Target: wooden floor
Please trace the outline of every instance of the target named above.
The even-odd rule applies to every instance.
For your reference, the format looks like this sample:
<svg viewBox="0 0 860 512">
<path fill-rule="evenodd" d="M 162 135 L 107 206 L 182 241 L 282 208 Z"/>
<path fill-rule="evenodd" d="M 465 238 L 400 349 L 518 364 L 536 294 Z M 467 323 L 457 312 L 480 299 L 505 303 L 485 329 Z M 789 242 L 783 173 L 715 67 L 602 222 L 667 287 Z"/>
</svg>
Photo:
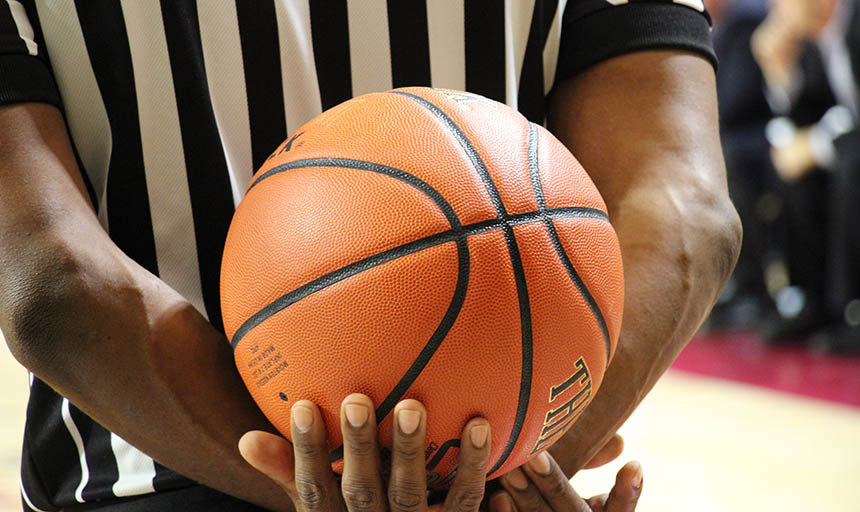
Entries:
<svg viewBox="0 0 860 512">
<path fill-rule="evenodd" d="M 21 446 L 29 379 L 26 370 L 22 367 L 12 358 L 0 333 L 0 401 L 0 512 L 15 511 L 21 511 L 19 488 L 19 467 Z"/>
<path fill-rule="evenodd" d="M 860 486 L 856 483 L 860 470 L 860 408 L 820 401 L 711 378 L 670 371 L 621 430 L 627 441 L 627 448 L 620 459 L 606 467 L 580 473 L 572 480 L 581 494 L 587 496 L 604 492 L 611 486 L 615 472 L 626 460 L 637 459 L 643 464 L 645 475 L 644 493 L 638 509 L 643 512 L 804 511 L 811 509 L 835 512 L 855 512 L 860 510 Z M 5 347 L 0 346 L 0 483 L 0 511 L 20 511 L 18 465 L 28 378 L 26 372 L 12 359 Z"/>
<path fill-rule="evenodd" d="M 645 512 L 807 511 L 811 509 L 838 512 L 860 512 L 860 486 L 856 483 L 860 470 L 860 409 L 670 370 L 620 431 L 627 441 L 625 452 L 617 461 L 605 467 L 579 473 L 572 481 L 583 496 L 606 492 L 614 479 L 614 472 L 629 459 L 642 462 L 645 482 L 639 510 Z"/>
</svg>

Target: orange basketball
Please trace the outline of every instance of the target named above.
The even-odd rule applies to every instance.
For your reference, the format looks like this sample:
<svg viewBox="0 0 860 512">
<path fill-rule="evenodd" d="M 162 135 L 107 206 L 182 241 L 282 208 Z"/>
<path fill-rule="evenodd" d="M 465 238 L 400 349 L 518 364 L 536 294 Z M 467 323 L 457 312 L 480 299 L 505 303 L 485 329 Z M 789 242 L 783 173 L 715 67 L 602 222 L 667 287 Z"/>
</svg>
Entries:
<svg viewBox="0 0 860 512">
<path fill-rule="evenodd" d="M 310 121 L 283 143 L 255 175 L 232 221 L 223 257 L 221 284 L 223 318 L 241 376 L 263 412 L 284 435 L 290 438 L 290 405 L 307 398 L 319 406 L 325 419 L 335 470 L 342 468 L 339 405 L 349 393 L 362 392 L 375 400 L 381 445 L 391 447 L 391 411 L 400 399 L 418 398 L 428 409 L 426 456 L 430 485 L 447 486 L 457 463 L 459 439 L 467 420 L 479 415 L 491 421 L 492 437 L 489 479 L 505 473 L 556 442 L 595 395 L 615 348 L 622 318 L 623 276 L 619 246 L 601 197 L 582 167 L 557 139 L 507 106 L 469 93 L 425 88 L 407 88 L 353 98 Z"/>
</svg>

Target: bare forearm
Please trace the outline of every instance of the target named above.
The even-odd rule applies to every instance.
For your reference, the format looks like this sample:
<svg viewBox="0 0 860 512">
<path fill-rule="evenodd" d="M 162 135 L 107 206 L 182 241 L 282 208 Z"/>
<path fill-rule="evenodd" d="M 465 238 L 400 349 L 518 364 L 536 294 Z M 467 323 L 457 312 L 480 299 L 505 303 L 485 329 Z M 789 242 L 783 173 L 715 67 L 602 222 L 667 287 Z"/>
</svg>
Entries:
<svg viewBox="0 0 860 512">
<path fill-rule="evenodd" d="M 727 194 L 718 135 L 713 71 L 704 59 L 679 52 L 654 51 L 614 58 L 559 87 L 552 98 L 550 128 L 573 152 L 593 178 L 604 198 L 621 246 L 625 272 L 625 310 L 618 348 L 596 397 L 565 437 L 552 450 L 568 475 L 580 469 L 629 416 L 695 332 L 707 314 L 734 265 L 740 241 L 739 222 Z"/>
<path fill-rule="evenodd" d="M 28 141 L 11 141 L 0 134 L 0 175 L 3 191 L 0 208 L 0 323 L 15 356 L 27 367 L 95 419 L 165 465 L 209 486 L 274 509 L 286 509 L 290 501 L 272 482 L 246 464 L 237 451 L 237 440 L 247 430 L 268 426 L 246 392 L 236 372 L 227 342 L 181 296 L 122 254 L 109 240 L 89 207 L 73 164 L 58 138 L 62 124 L 57 114 L 36 106 L 36 112 L 0 110 L 0 125 L 15 116 L 20 130 L 33 130 Z M 27 117 L 31 126 L 20 128 Z"/>
<path fill-rule="evenodd" d="M 710 270 L 695 262 L 702 254 L 713 255 L 714 247 L 701 247 L 697 256 L 681 245 L 690 241 L 677 236 L 678 252 L 673 255 L 653 251 L 646 246 L 631 248 L 627 238 L 620 234 L 623 246 L 626 287 L 625 314 L 617 350 L 597 395 L 579 419 L 552 450 L 565 472 L 570 476 L 583 466 L 626 420 L 671 364 L 696 331 L 715 301 L 724 280 L 710 274 Z M 651 219 L 651 226 L 639 225 L 640 231 L 658 230 L 659 220 Z M 642 211 L 643 219 L 647 219 L 648 211 Z M 694 247 L 699 244 L 694 240 L 690 245 Z"/>
</svg>

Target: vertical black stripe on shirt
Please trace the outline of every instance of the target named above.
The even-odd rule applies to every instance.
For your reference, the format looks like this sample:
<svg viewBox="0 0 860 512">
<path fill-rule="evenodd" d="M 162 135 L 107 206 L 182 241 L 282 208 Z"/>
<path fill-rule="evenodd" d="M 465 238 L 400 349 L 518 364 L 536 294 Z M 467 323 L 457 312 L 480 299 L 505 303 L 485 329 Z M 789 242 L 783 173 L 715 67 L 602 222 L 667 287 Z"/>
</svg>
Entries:
<svg viewBox="0 0 860 512">
<path fill-rule="evenodd" d="M 464 1 L 465 42 L 466 90 L 479 94 L 503 103 L 506 101 L 505 46 L 505 8 L 500 3 L 489 6 L 483 3 Z"/>
<path fill-rule="evenodd" d="M 60 414 L 62 398 L 35 377 L 31 389 L 31 397 L 27 412 L 27 427 L 24 432 L 21 465 L 21 484 L 31 502 L 37 507 L 44 510 L 56 510 L 51 501 L 60 480 L 68 471 L 75 471 L 69 466 L 76 462 L 77 455 L 71 439 L 68 435 L 61 435 L 65 432 Z M 80 478 L 79 465 L 76 477 Z"/>
<path fill-rule="evenodd" d="M 159 492 L 197 485 L 195 482 L 175 472 L 153 460 L 156 473 L 152 480 L 152 484 L 155 492 Z"/>
<path fill-rule="evenodd" d="M 234 210 L 232 194 L 225 157 L 212 106 L 205 71 L 196 5 L 192 0 L 162 0 L 161 7 L 179 118 L 192 211 L 203 297 L 210 324 L 223 332 L 220 304 L 219 283 L 221 258 L 228 227 Z"/>
<path fill-rule="evenodd" d="M 543 51 L 557 6 L 558 0 L 536 0 L 533 12 L 521 71 L 518 92 L 518 109 L 526 118 L 535 123 L 542 124 L 545 113 Z"/>
<path fill-rule="evenodd" d="M 23 447 L 21 459 L 20 472 L 22 491 L 33 505 L 42 510 L 56 510 L 52 504 L 42 483 L 38 472 L 37 463 L 33 460 L 29 448 L 31 433 L 25 430 L 24 435 Z M 25 512 L 29 512 L 35 510 L 28 507 L 26 503 L 22 503 Z"/>
<path fill-rule="evenodd" d="M 387 6 L 392 76 L 392 87 L 419 86 L 430 86 L 431 80 L 427 8 L 425 0 L 388 0 Z"/>
<path fill-rule="evenodd" d="M 141 141 L 137 95 L 130 48 L 123 15 L 120 4 L 111 0 L 77 0 L 76 8 L 83 36 L 111 129 L 112 145 L 106 187 L 106 200 L 109 234 L 116 245 L 126 254 L 153 274 L 158 275 L 158 267 Z"/>
<path fill-rule="evenodd" d="M 24 40 L 20 37 L 18 29 L 11 12 L 11 6 L 7 1 L 0 3 L 0 53 L 5 54 L 28 54 L 28 49 Z"/>
<path fill-rule="evenodd" d="M 30 398 L 27 414 L 24 442 L 30 457 L 35 464 L 39 480 L 31 486 L 25 481 L 28 490 L 41 487 L 47 494 L 46 498 L 58 505 L 75 503 L 75 492 L 81 480 L 82 476 L 78 453 L 73 440 L 62 419 L 62 408 L 63 398 L 46 384 L 38 379 L 34 379 L 30 391 Z"/>
<path fill-rule="evenodd" d="M 111 446 L 111 433 L 92 420 L 76 407 L 70 403 L 69 408 L 70 414 L 82 438 L 89 475 L 88 481 L 82 491 L 82 498 L 87 502 L 113 496 L 113 484 L 119 479 L 119 472 L 116 459 Z"/>
<path fill-rule="evenodd" d="M 244 69 L 251 138 L 253 170 L 258 169 L 277 146 L 287 137 L 287 124 L 285 114 L 278 29 L 274 3 L 270 1 L 237 0 L 236 5 Z"/>
<path fill-rule="evenodd" d="M 349 44 L 347 0 L 309 0 L 313 50 L 316 70 L 319 85 L 322 109 L 326 110 L 352 97 L 352 88 Z"/>
</svg>

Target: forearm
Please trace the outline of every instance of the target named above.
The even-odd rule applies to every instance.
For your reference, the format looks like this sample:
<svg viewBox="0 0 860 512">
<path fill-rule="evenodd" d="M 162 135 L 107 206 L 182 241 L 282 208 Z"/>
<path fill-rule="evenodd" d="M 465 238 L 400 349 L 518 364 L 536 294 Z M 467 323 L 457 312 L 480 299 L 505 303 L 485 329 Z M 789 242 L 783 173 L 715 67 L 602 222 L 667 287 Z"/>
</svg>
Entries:
<svg viewBox="0 0 860 512">
<path fill-rule="evenodd" d="M 716 299 L 735 262 L 740 241 L 740 224 L 728 198 L 718 136 L 713 70 L 705 60 L 684 53 L 655 51 L 629 55 L 608 61 L 558 89 L 552 97 L 550 127 L 591 174 L 605 200 L 621 246 L 625 275 L 625 308 L 618 348 L 597 395 L 577 422 L 552 451 L 568 475 L 580 469 L 629 416 L 696 331 Z"/>
<path fill-rule="evenodd" d="M 681 234 L 670 234 L 671 240 L 663 240 L 672 249 L 654 250 L 649 242 L 638 244 L 624 233 L 624 226 L 616 225 L 621 241 L 625 272 L 625 311 L 618 347 L 597 394 L 584 413 L 551 451 L 569 476 L 581 468 L 627 419 L 695 333 L 715 301 L 724 281 L 706 266 L 720 267 L 725 265 L 712 259 L 726 257 L 705 239 L 692 240 Z M 643 222 L 631 223 L 630 229 L 637 229 L 641 238 L 666 234 L 659 226 L 667 221 L 648 217 L 650 212 L 632 210 L 630 214 L 639 213 Z M 671 223 L 670 228 L 677 229 L 677 223 Z"/>
<path fill-rule="evenodd" d="M 246 464 L 237 451 L 237 441 L 245 431 L 268 426 L 248 395 L 237 374 L 227 342 L 177 293 L 125 256 L 110 241 L 88 205 L 70 155 L 57 138 L 63 126 L 58 114 L 47 113 L 38 106 L 35 114 L 18 109 L 0 109 L 0 125 L 16 115 L 19 129 L 31 132 L 28 140 L 14 140 L 11 135 L 0 135 L 0 177 L 3 181 L 0 211 L 0 325 L 14 354 L 24 365 L 99 422 L 167 466 L 206 485 L 274 509 L 287 509 L 290 500 L 269 480 Z"/>
</svg>

